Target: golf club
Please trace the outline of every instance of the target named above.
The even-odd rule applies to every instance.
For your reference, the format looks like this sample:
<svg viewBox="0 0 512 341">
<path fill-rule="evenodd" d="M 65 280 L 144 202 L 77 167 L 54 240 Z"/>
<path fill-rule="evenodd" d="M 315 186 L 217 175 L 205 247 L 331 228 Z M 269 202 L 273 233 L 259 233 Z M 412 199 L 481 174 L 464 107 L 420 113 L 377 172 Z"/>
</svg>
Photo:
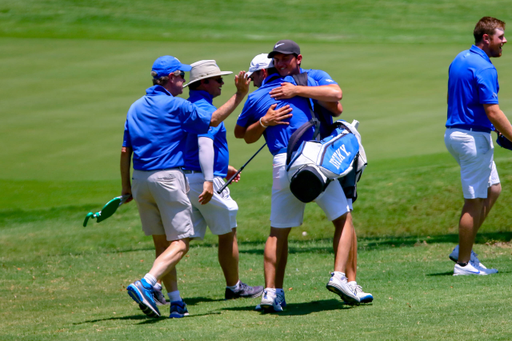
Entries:
<svg viewBox="0 0 512 341">
<path fill-rule="evenodd" d="M 108 218 L 114 214 L 118 207 L 122 205 L 132 197 L 130 194 L 124 194 L 126 195 L 116 197 L 111 200 L 105 204 L 101 211 L 95 213 L 89 212 L 84 219 L 83 226 L 86 227 L 89 219 L 96 219 L 98 223 Z"/>
<path fill-rule="evenodd" d="M 247 165 L 266 145 L 266 142 L 265 144 L 261 146 L 255 154 L 242 166 L 240 168 L 223 186 L 223 187 L 218 190 L 217 193 L 220 194 L 235 178 Z"/>
</svg>

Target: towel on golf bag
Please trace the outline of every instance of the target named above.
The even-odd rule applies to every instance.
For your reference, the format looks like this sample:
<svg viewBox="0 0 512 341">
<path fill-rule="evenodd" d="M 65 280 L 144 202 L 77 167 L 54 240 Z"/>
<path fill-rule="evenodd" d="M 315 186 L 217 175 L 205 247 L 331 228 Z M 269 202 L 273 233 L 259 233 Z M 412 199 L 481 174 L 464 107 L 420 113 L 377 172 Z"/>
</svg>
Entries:
<svg viewBox="0 0 512 341">
<path fill-rule="evenodd" d="M 295 148 L 294 143 L 300 139 L 292 135 L 288 148 L 287 163 L 286 171 L 290 182 L 290 190 L 299 200 L 306 203 L 315 200 L 325 189 L 331 181 L 342 178 L 350 174 L 352 183 L 346 185 L 352 188 L 355 195 L 355 184 L 360 178 L 367 164 L 366 154 L 361 143 L 361 137 L 355 126 L 344 121 L 338 121 L 333 124 L 332 134 L 319 141 L 303 141 L 295 153 L 293 153 Z"/>
<path fill-rule="evenodd" d="M 496 140 L 497 144 L 503 148 L 507 149 L 512 150 L 512 142 L 509 140 L 502 134 L 498 132 L 498 135 Z"/>
</svg>

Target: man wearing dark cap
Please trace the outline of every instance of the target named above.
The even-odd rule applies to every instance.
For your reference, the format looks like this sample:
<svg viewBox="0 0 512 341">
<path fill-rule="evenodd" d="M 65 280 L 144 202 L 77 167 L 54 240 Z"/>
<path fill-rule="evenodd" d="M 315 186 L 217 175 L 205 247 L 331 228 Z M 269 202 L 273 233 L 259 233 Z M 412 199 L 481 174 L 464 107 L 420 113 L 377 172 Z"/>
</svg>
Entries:
<svg viewBox="0 0 512 341">
<path fill-rule="evenodd" d="M 288 251 L 287 246 L 287 238 L 292 226 L 301 226 L 303 205 L 291 193 L 286 181 L 285 162 L 285 156 L 278 153 L 274 156 L 274 182 L 272 196 L 271 223 L 271 231 L 265 247 L 265 271 L 266 287 L 262 299 L 261 308 L 279 311 L 286 304 L 283 288 L 284 275 Z M 317 201 L 334 225 L 335 229 L 333 245 L 335 254 L 335 264 L 327 288 L 337 294 L 345 301 L 349 303 L 364 303 L 373 301 L 373 296 L 363 292 L 361 288 L 355 281 L 357 252 L 356 239 L 351 217 L 352 199 L 347 199 L 338 181 L 330 185 L 329 193 L 332 197 L 330 203 L 323 198 Z M 323 111 L 315 110 L 323 128 L 327 131 L 333 116 L 339 116 L 343 110 L 339 101 L 342 95 L 341 90 L 328 74 L 320 70 L 303 70 L 300 67 L 302 59 L 299 46 L 291 40 L 283 40 L 275 43 L 273 51 L 269 53 L 268 57 L 273 59 L 273 64 L 281 77 L 297 75 L 303 71 L 307 71 L 308 77 L 316 81 L 316 86 L 296 85 L 291 82 L 283 82 L 269 92 L 274 99 L 281 100 L 297 97 L 310 98 L 323 107 L 329 109 Z M 285 123 L 287 118 L 275 118 L 267 115 L 261 118 L 259 124 L 255 123 L 245 128 L 243 136 L 246 140 L 253 142 L 266 132 L 267 127 Z M 237 126 L 239 137 L 241 128 Z M 295 109 L 291 115 L 298 114 Z"/>
<path fill-rule="evenodd" d="M 160 278 L 165 285 L 171 299 L 170 317 L 182 317 L 189 314 L 186 307 L 180 296 L 177 285 L 175 266 L 188 251 L 190 238 L 195 234 L 191 220 L 192 208 L 187 196 L 188 186 L 184 175 L 181 169 L 184 165 L 183 156 L 185 149 L 186 133 L 191 132 L 198 134 L 206 133 L 210 126 L 218 126 L 239 104 L 247 94 L 249 84 L 243 71 L 235 77 L 236 93 L 226 103 L 213 113 L 202 110 L 189 102 L 176 96 L 182 93 L 185 72 L 191 70 L 191 66 L 181 63 L 177 58 L 170 56 L 162 56 L 155 61 L 152 68 L 153 86 L 146 90 L 146 95 L 133 103 L 128 112 L 125 127 L 121 159 L 122 194 L 132 194 L 137 204 L 144 232 L 153 237 L 157 257 L 150 271 L 141 279 L 129 285 L 127 289 L 130 296 L 139 306 L 144 313 L 150 316 L 160 316 L 154 297 L 154 287 Z M 130 169 L 133 153 L 133 185 L 130 180 Z"/>
</svg>

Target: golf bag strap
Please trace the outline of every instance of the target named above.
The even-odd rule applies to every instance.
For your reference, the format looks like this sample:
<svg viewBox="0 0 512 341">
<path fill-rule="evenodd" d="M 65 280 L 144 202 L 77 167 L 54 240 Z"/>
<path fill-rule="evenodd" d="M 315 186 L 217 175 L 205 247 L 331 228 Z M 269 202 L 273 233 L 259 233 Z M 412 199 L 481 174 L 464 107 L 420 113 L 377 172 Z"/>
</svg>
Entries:
<svg viewBox="0 0 512 341">
<path fill-rule="evenodd" d="M 316 119 L 312 119 L 301 126 L 292 134 L 289 140 L 287 148 L 287 153 L 286 166 L 290 163 L 292 156 L 293 152 L 299 147 L 299 142 L 301 141 L 302 137 L 306 131 L 308 131 L 311 127 L 315 126 L 315 133 L 313 139 L 315 138 L 319 131 L 320 122 Z"/>
</svg>

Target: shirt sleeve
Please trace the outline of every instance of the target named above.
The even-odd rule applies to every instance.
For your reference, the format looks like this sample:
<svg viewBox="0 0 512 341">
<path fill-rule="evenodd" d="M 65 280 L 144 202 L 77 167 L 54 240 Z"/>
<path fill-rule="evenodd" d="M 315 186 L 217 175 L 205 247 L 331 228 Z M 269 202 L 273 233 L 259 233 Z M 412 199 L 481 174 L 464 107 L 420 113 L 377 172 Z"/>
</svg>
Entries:
<svg viewBox="0 0 512 341">
<path fill-rule="evenodd" d="M 183 100 L 181 104 L 180 117 L 182 123 L 183 129 L 187 132 L 197 134 L 204 134 L 208 132 L 213 112 L 206 111 L 187 101 Z"/>
<path fill-rule="evenodd" d="M 479 96 L 480 104 L 498 104 L 498 93 L 499 89 L 497 76 L 497 72 L 495 68 L 488 68 L 483 70 L 477 75 L 478 91 Z"/>
<path fill-rule="evenodd" d="M 130 138 L 128 126 L 128 120 L 126 120 L 125 125 L 123 140 L 123 142 L 122 146 L 125 147 L 132 148 L 131 140 Z"/>
<path fill-rule="evenodd" d="M 255 121 L 252 117 L 252 102 L 251 98 L 248 98 L 244 105 L 243 109 L 237 120 L 236 124 L 242 127 L 246 128 L 251 124 L 255 122 Z"/>
<path fill-rule="evenodd" d="M 316 81 L 318 85 L 322 86 L 325 85 L 338 84 L 338 83 L 334 81 L 328 73 L 322 70 L 317 70 L 314 69 L 306 71 L 308 72 L 308 76 L 312 78 Z"/>
</svg>

